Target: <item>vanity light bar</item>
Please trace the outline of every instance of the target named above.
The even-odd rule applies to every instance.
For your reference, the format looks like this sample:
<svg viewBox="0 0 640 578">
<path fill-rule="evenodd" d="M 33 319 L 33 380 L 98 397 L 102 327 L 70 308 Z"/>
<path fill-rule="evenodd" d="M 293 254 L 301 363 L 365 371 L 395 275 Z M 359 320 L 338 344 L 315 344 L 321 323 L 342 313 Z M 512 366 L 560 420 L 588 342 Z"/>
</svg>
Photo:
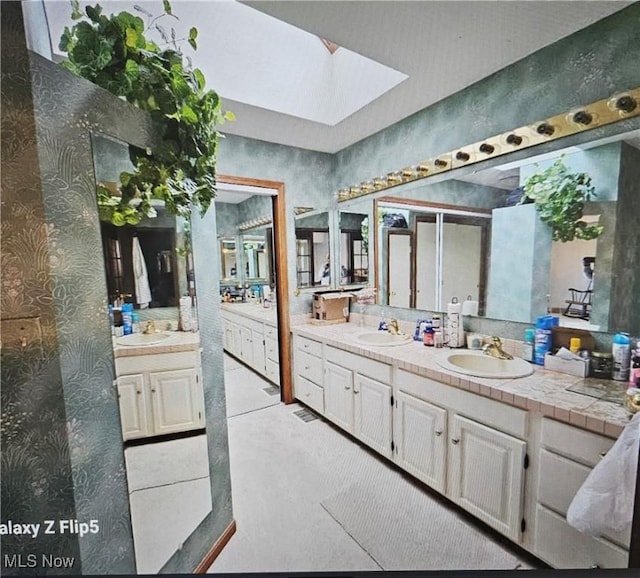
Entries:
<svg viewBox="0 0 640 578">
<path fill-rule="evenodd" d="M 640 115 L 640 87 L 631 90 L 614 94 L 610 97 L 582 107 L 577 107 L 567 112 L 483 140 L 437 156 L 412 166 L 377 177 L 357 185 L 340 189 L 337 193 L 337 201 L 342 202 L 417 180 L 424 179 L 433 175 L 507 154 L 516 150 L 524 149 L 598 127 L 603 126 Z"/>
<path fill-rule="evenodd" d="M 259 217 L 242 223 L 238 225 L 238 229 L 243 231 L 246 230 L 266 225 L 272 223 L 272 217 L 262 216 L 264 217 Z"/>
</svg>

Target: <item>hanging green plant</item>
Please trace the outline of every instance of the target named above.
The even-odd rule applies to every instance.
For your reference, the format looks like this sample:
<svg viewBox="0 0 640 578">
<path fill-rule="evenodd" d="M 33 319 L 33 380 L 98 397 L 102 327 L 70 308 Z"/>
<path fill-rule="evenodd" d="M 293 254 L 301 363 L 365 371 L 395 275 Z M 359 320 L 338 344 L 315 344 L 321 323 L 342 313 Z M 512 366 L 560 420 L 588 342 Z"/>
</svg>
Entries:
<svg viewBox="0 0 640 578">
<path fill-rule="evenodd" d="M 205 79 L 201 70 L 192 67 L 190 59 L 182 54 L 178 44 L 185 39 L 193 49 L 197 48 L 198 30 L 191 27 L 187 38 L 177 39 L 175 29 L 166 30 L 160 22 L 164 19 L 177 19 L 168 0 L 163 1 L 164 13 L 156 17 L 141 6 L 134 6 L 135 10 L 147 19 L 146 24 L 142 17 L 125 12 L 105 16 L 100 5 L 86 7 L 86 17 L 80 12 L 78 0 L 72 0 L 72 19 L 81 21 L 70 28 L 66 26 L 58 47 L 69 55 L 63 66 L 148 112 L 164 126 L 163 138 L 151 156 L 132 151 L 135 172 L 121 173 L 121 196 L 115 198 L 106 187 L 97 187 L 100 218 L 116 225 L 137 224 L 144 217 L 156 216 L 151 199 L 163 199 L 168 212 L 188 218 L 194 206 L 204 215 L 216 194 L 216 157 L 219 134 L 215 127 L 235 118 L 232 112 L 223 112 L 218 94 L 212 90 L 205 90 Z M 146 36 L 153 29 L 163 40 L 162 46 L 150 40 Z"/>
<path fill-rule="evenodd" d="M 520 202 L 522 205 L 528 198 L 533 200 L 541 220 L 552 228 L 552 237 L 554 241 L 568 242 L 577 239 L 589 240 L 597 238 L 603 231 L 603 225 L 592 225 L 582 220 L 585 204 L 596 197 L 595 189 L 592 184 L 591 177 L 586 173 L 582 172 L 572 173 L 564 163 L 563 156 L 545 170 L 536 173 L 528 178 L 524 186 L 524 195 Z"/>
</svg>

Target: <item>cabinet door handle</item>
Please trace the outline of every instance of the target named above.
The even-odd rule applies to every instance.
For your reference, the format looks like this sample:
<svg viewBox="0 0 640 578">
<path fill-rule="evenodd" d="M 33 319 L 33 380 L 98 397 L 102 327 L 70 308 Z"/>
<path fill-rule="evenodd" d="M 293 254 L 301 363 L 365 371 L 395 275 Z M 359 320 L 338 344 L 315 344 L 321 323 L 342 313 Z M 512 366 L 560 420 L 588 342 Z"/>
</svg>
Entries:
<svg viewBox="0 0 640 578">
<path fill-rule="evenodd" d="M 349 386 L 345 386 L 345 390 L 348 390 L 352 388 Z"/>
<path fill-rule="evenodd" d="M 310 366 L 305 366 L 305 370 L 309 370 L 310 368 Z"/>
<path fill-rule="evenodd" d="M 599 569 L 600 567 L 597 563 L 593 563 L 590 567 L 590 569 Z"/>
<path fill-rule="evenodd" d="M 603 451 L 598 455 L 600 455 L 600 459 L 604 458 L 606 456 L 607 452 L 608 451 Z"/>
<path fill-rule="evenodd" d="M 137 390 L 136 392 L 138 395 L 142 394 L 142 391 L 141 390 Z"/>
<path fill-rule="evenodd" d="M 451 441 L 453 445 L 457 445 L 459 443 L 460 439 L 454 438 L 452 438 Z"/>
<path fill-rule="evenodd" d="M 354 394 L 356 394 L 356 395 L 360 393 L 359 390 L 355 390 L 354 388 L 353 392 L 354 390 Z"/>
<path fill-rule="evenodd" d="M 151 391 L 153 393 L 157 392 L 155 391 L 157 390 L 152 388 Z"/>
<path fill-rule="evenodd" d="M 438 437 L 442 435 L 443 431 L 441 430 L 436 430 L 435 432 L 435 436 Z"/>
</svg>

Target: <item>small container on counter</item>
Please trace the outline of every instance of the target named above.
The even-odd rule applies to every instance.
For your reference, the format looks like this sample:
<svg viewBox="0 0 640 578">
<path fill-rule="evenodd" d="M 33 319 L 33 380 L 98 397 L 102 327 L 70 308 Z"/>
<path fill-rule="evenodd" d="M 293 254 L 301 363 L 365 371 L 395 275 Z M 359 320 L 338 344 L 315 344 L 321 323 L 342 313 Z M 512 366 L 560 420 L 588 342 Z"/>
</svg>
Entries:
<svg viewBox="0 0 640 578">
<path fill-rule="evenodd" d="M 613 357 L 611 353 L 594 351 L 591 355 L 591 376 L 604 379 L 612 379 L 613 363 Z"/>
</svg>

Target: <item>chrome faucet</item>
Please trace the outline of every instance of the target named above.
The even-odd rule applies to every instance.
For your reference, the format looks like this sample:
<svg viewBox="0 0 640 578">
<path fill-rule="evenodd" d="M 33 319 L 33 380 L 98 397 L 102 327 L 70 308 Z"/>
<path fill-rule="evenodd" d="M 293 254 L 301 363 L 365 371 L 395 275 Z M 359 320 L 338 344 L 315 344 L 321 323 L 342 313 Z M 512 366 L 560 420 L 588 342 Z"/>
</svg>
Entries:
<svg viewBox="0 0 640 578">
<path fill-rule="evenodd" d="M 399 325 L 397 319 L 391 319 L 388 324 L 388 332 L 393 335 L 398 335 L 400 334 Z"/>
<path fill-rule="evenodd" d="M 488 344 L 483 347 L 483 352 L 487 355 L 500 359 L 510 360 L 514 357 L 503 350 L 500 338 L 496 336 L 492 336 L 492 343 Z"/>
</svg>

